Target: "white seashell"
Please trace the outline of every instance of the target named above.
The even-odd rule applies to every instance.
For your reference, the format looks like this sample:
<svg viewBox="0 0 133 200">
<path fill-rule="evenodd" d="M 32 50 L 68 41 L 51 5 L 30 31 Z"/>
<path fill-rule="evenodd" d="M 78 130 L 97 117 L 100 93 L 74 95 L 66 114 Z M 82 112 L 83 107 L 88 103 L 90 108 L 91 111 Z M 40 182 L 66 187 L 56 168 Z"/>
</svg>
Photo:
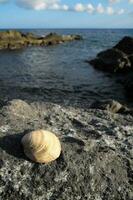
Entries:
<svg viewBox="0 0 133 200">
<path fill-rule="evenodd" d="M 23 146 L 25 155 L 32 160 L 39 163 L 48 163 L 55 160 L 60 156 L 61 150 L 61 145 L 59 140 L 57 136 L 54 134 L 48 131 L 40 130 L 36 130 L 38 131 L 34 131 L 27 134 L 22 138 L 22 142 L 21 140 Z"/>
</svg>

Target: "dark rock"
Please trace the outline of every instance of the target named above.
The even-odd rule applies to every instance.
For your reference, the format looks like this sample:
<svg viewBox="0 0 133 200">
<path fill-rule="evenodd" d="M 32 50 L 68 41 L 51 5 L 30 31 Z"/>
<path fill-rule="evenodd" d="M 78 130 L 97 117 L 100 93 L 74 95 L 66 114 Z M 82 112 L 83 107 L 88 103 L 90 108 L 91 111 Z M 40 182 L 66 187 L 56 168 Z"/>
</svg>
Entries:
<svg viewBox="0 0 133 200">
<path fill-rule="evenodd" d="M 128 57 L 129 61 L 130 60 L 132 68 L 133 68 L 133 54 L 129 56 Z"/>
<path fill-rule="evenodd" d="M 133 92 L 132 94 L 133 88 L 133 74 L 132 76 L 133 68 L 133 38 L 129 37 L 124 37 L 114 48 L 98 53 L 96 58 L 92 60 L 89 61 L 89 63 L 99 70 L 101 70 L 109 72 L 115 72 L 122 73 L 125 75 L 123 72 L 129 72 L 132 74 L 126 73 L 125 77 L 123 77 L 122 83 L 124 86 L 126 95 L 131 99 L 133 99 Z"/>
<path fill-rule="evenodd" d="M 87 111 L 77 108 L 67 108 L 54 104 L 39 102 L 34 102 L 29 104 L 20 100 L 13 100 L 1 109 L 0 110 L 0 200 L 21 200 L 19 199 L 30 200 L 40 199 L 51 200 L 76 200 L 83 199 L 89 200 L 100 199 L 98 200 L 106 199 L 110 200 L 114 199 L 131 200 L 133 192 L 132 181 L 133 181 L 132 172 L 133 161 L 132 160 L 132 129 L 133 116 L 127 117 L 128 116 L 116 114 L 112 115 L 105 111 L 95 109 L 91 109 Z M 62 152 L 60 157 L 55 161 L 49 164 L 40 164 L 34 163 L 27 159 L 24 154 L 20 143 L 22 136 L 31 130 L 43 128 L 55 132 L 61 141 L 62 147 Z M 100 134 L 100 138 L 96 136 Z"/>
<path fill-rule="evenodd" d="M 133 38 L 131 37 L 125 36 L 127 37 L 125 37 L 115 46 L 113 47 L 119 49 L 120 50 L 129 55 L 129 54 L 133 54 Z"/>
<path fill-rule="evenodd" d="M 133 99 L 133 82 L 129 83 L 127 83 L 125 84 L 125 88 L 126 94 L 129 99 Z"/>
<path fill-rule="evenodd" d="M 1 108 L 5 105 L 6 105 L 7 102 L 1 99 L 0 100 L 0 108 Z"/>
<path fill-rule="evenodd" d="M 71 35 L 74 40 L 82 40 L 83 39 L 81 35 Z"/>
<path fill-rule="evenodd" d="M 43 38 L 48 39 L 62 39 L 59 37 L 61 36 L 55 33 L 52 33 L 52 32 L 48 34 Z"/>
<path fill-rule="evenodd" d="M 90 108 L 95 109 L 105 110 L 111 112 L 111 113 L 115 113 L 128 114 L 133 115 L 133 110 L 123 105 L 117 101 L 110 99 L 108 100 L 98 100 L 93 102 L 90 106 Z"/>
<path fill-rule="evenodd" d="M 89 61 L 89 63 L 93 65 L 95 68 L 109 72 L 116 72 L 129 71 L 127 70 L 131 69 L 131 64 L 126 54 L 119 50 L 112 48 L 114 49 L 110 49 L 102 52 L 97 55 L 96 59 Z"/>
<path fill-rule="evenodd" d="M 89 107 L 97 109 L 106 110 L 113 113 L 117 113 L 118 112 L 122 109 L 123 105 L 118 102 L 114 100 L 103 100 L 99 101 L 96 101 Z"/>
<path fill-rule="evenodd" d="M 120 42 L 111 49 L 109 49 L 99 53 L 96 58 L 89 61 L 88 62 L 96 68 L 104 71 L 111 72 L 125 72 L 133 69 L 133 38 L 131 37 L 124 37 Z"/>
<path fill-rule="evenodd" d="M 130 74 L 130 76 L 129 74 L 127 78 L 126 76 L 126 80 L 124 82 L 124 86 L 126 94 L 129 99 L 133 99 L 133 73 Z"/>
<path fill-rule="evenodd" d="M 98 53 L 96 58 L 92 60 L 88 61 L 88 62 L 96 68 L 103 71 L 111 72 L 115 72 L 126 74 L 122 72 L 127 72 L 126 75 L 127 76 L 121 77 L 121 82 L 124 86 L 125 90 L 125 93 L 128 98 L 132 100 L 133 98 L 133 73 L 132 75 L 133 69 L 133 38 L 131 37 L 124 37 L 118 44 L 111 49 Z M 123 110 L 124 113 L 128 113 L 132 114 L 133 112 L 128 110 Z M 129 71 L 130 73 L 130 74 L 128 73 Z M 122 113 L 122 110 L 121 111 Z"/>
</svg>

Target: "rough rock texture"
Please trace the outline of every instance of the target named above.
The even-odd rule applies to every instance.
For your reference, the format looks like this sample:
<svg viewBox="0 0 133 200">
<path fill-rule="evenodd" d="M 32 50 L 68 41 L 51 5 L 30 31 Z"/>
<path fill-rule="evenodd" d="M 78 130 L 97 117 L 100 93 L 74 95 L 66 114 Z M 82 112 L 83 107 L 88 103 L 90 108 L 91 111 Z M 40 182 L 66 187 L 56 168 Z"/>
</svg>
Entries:
<svg viewBox="0 0 133 200">
<path fill-rule="evenodd" d="M 106 50 L 97 54 L 97 57 L 89 61 L 88 62 L 96 68 L 104 71 L 111 72 L 123 72 L 133 70 L 133 38 L 131 37 L 124 37 L 120 42 L 111 49 Z"/>
<path fill-rule="evenodd" d="M 20 49 L 27 46 L 34 46 L 32 45 L 39 46 L 45 46 L 57 44 L 69 41 L 77 40 L 81 40 L 82 39 L 81 36 L 77 35 L 59 35 L 55 33 L 51 33 L 43 37 L 39 37 L 31 33 L 29 33 L 25 34 L 18 31 L 12 30 L 8 30 L 10 31 L 4 31 L 0 32 L 0 49 L 8 49 L 12 50 L 16 49 Z"/>
<path fill-rule="evenodd" d="M 108 111 L 93 109 L 86 110 L 69 107 L 62 107 L 58 105 L 40 102 L 34 102 L 29 104 L 20 100 L 14 100 L 1 107 L 0 112 L 0 194 L 1 200 L 18 200 L 22 199 L 27 200 L 81 200 L 111 200 L 115 199 L 120 200 L 129 200 L 133 199 L 133 151 L 132 147 L 133 141 L 133 117 L 130 115 L 113 114 Z M 60 139 L 62 144 L 62 153 L 59 159 L 50 164 L 45 165 L 41 164 L 33 163 L 26 158 L 21 147 L 20 143 L 22 136 L 30 130 L 38 129 L 41 128 L 46 129 L 56 133 Z"/>
<path fill-rule="evenodd" d="M 107 71 L 110 72 L 116 72 L 121 71 L 119 72 L 129 70 L 131 68 L 131 64 L 129 60 L 127 55 L 121 51 L 113 48 L 102 52 L 98 54 L 96 59 L 90 61 L 90 65 L 91 64 L 95 67 L 101 70 Z"/>
</svg>

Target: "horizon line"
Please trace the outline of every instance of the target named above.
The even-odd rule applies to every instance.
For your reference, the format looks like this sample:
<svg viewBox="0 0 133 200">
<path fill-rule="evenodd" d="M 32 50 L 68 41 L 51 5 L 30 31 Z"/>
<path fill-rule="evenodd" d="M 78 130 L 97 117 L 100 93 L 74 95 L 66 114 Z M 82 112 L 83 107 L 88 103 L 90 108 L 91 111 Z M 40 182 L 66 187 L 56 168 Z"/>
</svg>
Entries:
<svg viewBox="0 0 133 200">
<path fill-rule="evenodd" d="M 113 27 L 109 28 L 110 27 L 106 28 L 105 27 L 101 27 L 93 28 L 95 27 L 91 28 L 92 27 L 88 28 L 90 27 L 80 28 L 81 27 L 71 28 L 70 27 L 68 28 L 69 27 L 63 28 L 55 27 L 57 28 L 53 27 L 54 28 L 49 27 L 51 28 L 45 27 L 41 28 L 43 27 L 38 28 L 40 27 L 33 27 L 35 28 L 31 27 L 11 27 L 13 28 L 9 27 L 3 27 L 1 28 L 0 26 L 0 30 L 6 29 L 10 30 L 8 29 L 14 29 L 12 30 L 17 29 L 133 29 L 133 28 L 129 27 L 130 28 L 123 27 L 117 28 Z"/>
</svg>

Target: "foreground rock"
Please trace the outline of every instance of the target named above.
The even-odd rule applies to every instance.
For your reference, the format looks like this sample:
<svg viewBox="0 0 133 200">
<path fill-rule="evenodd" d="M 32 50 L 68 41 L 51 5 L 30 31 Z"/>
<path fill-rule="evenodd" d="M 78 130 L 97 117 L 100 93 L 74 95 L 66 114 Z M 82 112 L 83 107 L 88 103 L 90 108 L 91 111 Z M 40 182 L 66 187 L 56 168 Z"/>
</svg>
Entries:
<svg viewBox="0 0 133 200">
<path fill-rule="evenodd" d="M 97 53 L 97 57 L 94 59 L 88 62 L 96 68 L 100 70 L 106 71 L 109 72 L 123 72 L 133 70 L 133 38 L 129 37 L 124 37 L 118 44 L 111 49 L 109 49 L 98 54 Z"/>
<path fill-rule="evenodd" d="M 40 37 L 35 35 L 31 33 L 29 33 L 25 34 L 18 31 L 12 30 L 8 30 L 10 31 L 6 31 L 0 32 L 0 49 L 11 49 L 9 50 L 19 49 L 28 46 L 34 46 L 32 45 L 39 46 L 44 46 L 53 45 L 69 41 L 77 40 L 81 40 L 82 39 L 81 36 L 77 35 L 59 35 L 55 33 L 50 33 L 50 34 L 43 37 Z"/>
<path fill-rule="evenodd" d="M 86 111 L 82 109 L 66 108 L 55 104 L 34 103 L 29 104 L 21 100 L 14 100 L 1 107 L 0 112 L 0 196 L 2 200 L 24 199 L 27 200 L 43 199 L 48 200 L 78 200 L 82 199 L 91 200 L 103 200 L 108 199 L 129 200 L 133 199 L 133 159 L 132 161 L 133 153 L 132 148 L 133 140 L 132 136 L 133 128 L 133 117 L 130 115 L 113 114 L 108 111 L 93 109 Z M 60 139 L 62 144 L 62 153 L 59 159 L 50 164 L 38 164 L 30 162 L 24 155 L 20 142 L 22 136 L 31 130 L 39 129 L 42 128 L 56 133 Z"/>
</svg>

